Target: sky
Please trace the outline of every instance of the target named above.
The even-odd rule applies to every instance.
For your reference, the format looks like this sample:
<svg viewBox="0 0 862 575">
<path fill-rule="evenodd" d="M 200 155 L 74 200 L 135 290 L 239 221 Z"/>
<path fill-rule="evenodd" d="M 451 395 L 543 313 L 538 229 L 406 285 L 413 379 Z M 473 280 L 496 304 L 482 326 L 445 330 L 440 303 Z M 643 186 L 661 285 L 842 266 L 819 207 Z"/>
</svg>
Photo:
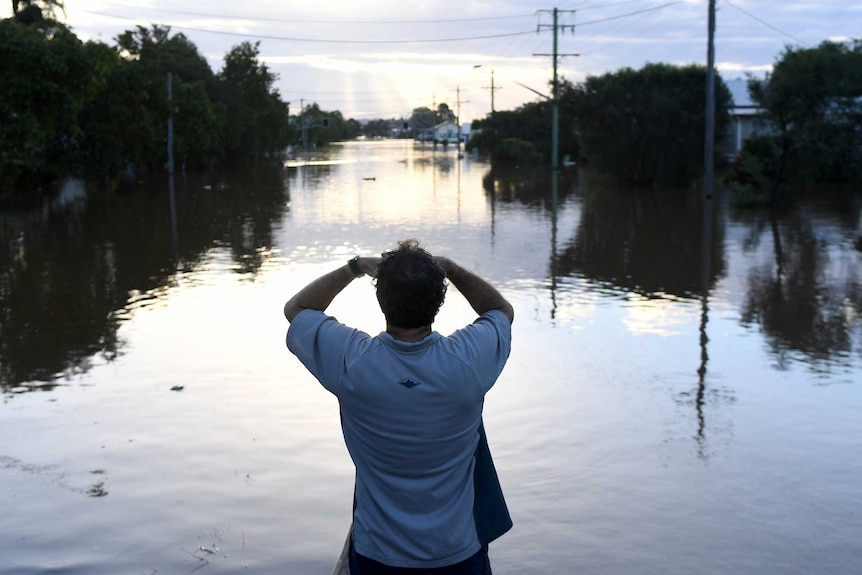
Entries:
<svg viewBox="0 0 862 575">
<path fill-rule="evenodd" d="M 553 10 L 558 8 L 558 74 L 573 82 L 626 67 L 639 68 L 647 63 L 706 64 L 708 0 L 556 0 L 556 4 L 529 0 L 304 0 L 258 0 L 241 4 L 224 0 L 185 4 L 164 0 L 65 0 L 65 21 L 82 40 L 98 40 L 112 45 L 122 31 L 156 23 L 188 36 L 216 73 L 221 69 L 225 54 L 238 43 L 259 41 L 260 59 L 279 76 L 275 86 L 293 111 L 314 101 L 325 111 L 340 110 L 344 117 L 363 121 L 378 118 L 408 118 L 414 108 L 445 103 L 466 123 L 490 113 L 493 87 L 494 110 L 510 110 L 548 94 L 553 71 Z M 786 45 L 815 48 L 821 41 L 862 38 L 862 0 L 716 0 L 715 63 L 725 81 L 767 73 Z M 11 16 L 11 2 L 0 3 L 0 17 Z"/>
</svg>

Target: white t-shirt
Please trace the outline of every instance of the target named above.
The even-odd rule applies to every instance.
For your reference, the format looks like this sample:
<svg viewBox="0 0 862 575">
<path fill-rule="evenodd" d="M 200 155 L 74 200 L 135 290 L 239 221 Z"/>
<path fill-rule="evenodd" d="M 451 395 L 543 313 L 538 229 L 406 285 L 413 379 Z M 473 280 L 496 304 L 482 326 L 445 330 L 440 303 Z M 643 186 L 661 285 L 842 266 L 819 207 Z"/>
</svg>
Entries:
<svg viewBox="0 0 862 575">
<path fill-rule="evenodd" d="M 339 399 L 344 440 L 356 467 L 354 542 L 357 553 L 390 566 L 416 568 L 442 567 L 462 561 L 480 550 L 473 515 L 473 466 L 485 393 L 493 386 L 509 357 L 511 341 L 511 323 L 501 311 L 489 311 L 470 325 L 446 337 L 434 332 L 419 342 L 401 342 L 384 332 L 375 337 L 344 325 L 319 311 L 304 310 L 294 318 L 287 335 L 287 346 L 322 384 Z"/>
</svg>

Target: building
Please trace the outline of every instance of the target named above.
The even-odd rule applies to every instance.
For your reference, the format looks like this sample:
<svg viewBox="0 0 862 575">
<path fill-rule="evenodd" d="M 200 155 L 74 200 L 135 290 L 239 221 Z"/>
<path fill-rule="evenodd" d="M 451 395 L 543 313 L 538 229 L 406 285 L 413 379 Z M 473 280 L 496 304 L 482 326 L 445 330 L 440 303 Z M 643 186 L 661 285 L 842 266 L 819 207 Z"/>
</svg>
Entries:
<svg viewBox="0 0 862 575">
<path fill-rule="evenodd" d="M 455 144 L 458 140 L 458 127 L 454 122 L 446 121 L 434 126 L 434 140 L 441 143 L 450 144 L 448 143 Z"/>
<path fill-rule="evenodd" d="M 755 135 L 769 132 L 769 125 L 765 118 L 764 112 L 751 99 L 748 92 L 747 80 L 743 79 L 725 81 L 732 95 L 732 104 L 730 109 L 731 123 L 729 132 L 720 147 L 720 152 L 731 157 L 736 156 L 741 150 L 745 141 Z"/>
</svg>

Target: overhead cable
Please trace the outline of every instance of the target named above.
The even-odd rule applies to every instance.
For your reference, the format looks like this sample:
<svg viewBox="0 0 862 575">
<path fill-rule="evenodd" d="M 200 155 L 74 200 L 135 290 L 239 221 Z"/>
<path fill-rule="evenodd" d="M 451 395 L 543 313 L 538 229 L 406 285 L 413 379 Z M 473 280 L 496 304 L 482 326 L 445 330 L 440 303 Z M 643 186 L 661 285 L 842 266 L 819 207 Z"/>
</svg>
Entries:
<svg viewBox="0 0 862 575">
<path fill-rule="evenodd" d="M 189 31 L 255 39 L 314 43 L 337 44 L 408 44 L 441 43 L 491 39 L 523 36 L 536 33 L 536 30 L 476 36 L 449 38 L 394 40 L 384 39 L 362 40 L 336 39 L 306 38 L 245 33 L 201 28 L 179 25 L 167 25 L 173 28 Z M 676 1 L 637 11 L 577 24 L 576 27 L 596 24 L 637 15 L 666 8 L 675 5 L 683 3 L 683 0 Z M 123 20 L 138 21 L 142 18 L 127 17 L 96 11 L 81 10 L 81 12 Z"/>
<path fill-rule="evenodd" d="M 319 20 L 290 18 L 256 17 L 244 15 L 207 13 L 136 6 L 135 9 L 152 10 L 165 13 L 236 20 L 308 24 L 388 25 L 397 24 L 430 24 L 464 22 L 475 22 L 497 20 L 533 18 L 535 13 L 516 15 L 476 17 L 472 18 L 428 19 L 380 20 Z"/>
<path fill-rule="evenodd" d="M 723 2 L 745 15 L 767 27 L 803 45 L 810 46 L 807 42 L 801 40 L 779 28 L 771 24 L 727 0 L 723 0 Z"/>
<path fill-rule="evenodd" d="M 491 39 L 518 36 L 535 33 L 535 31 L 519 32 L 466 37 L 407 40 L 388 40 L 384 39 L 362 40 L 306 38 L 243 33 L 193 27 L 181 25 L 166 25 L 176 29 L 221 35 L 257 39 L 314 43 L 341 44 L 406 44 L 439 43 Z M 143 19 L 121 16 L 95 11 L 81 10 L 81 12 L 123 20 L 138 21 Z"/>
</svg>

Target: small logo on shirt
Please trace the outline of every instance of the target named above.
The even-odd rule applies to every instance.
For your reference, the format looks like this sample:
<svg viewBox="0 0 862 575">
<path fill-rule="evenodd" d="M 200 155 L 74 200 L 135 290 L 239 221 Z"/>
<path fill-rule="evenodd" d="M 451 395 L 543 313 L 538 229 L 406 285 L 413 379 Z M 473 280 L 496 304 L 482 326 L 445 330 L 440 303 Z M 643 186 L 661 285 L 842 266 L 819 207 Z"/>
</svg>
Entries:
<svg viewBox="0 0 862 575">
<path fill-rule="evenodd" d="M 420 385 L 421 382 L 419 382 L 410 378 L 406 378 L 401 380 L 397 383 L 409 389 L 415 388 L 416 386 Z"/>
</svg>

